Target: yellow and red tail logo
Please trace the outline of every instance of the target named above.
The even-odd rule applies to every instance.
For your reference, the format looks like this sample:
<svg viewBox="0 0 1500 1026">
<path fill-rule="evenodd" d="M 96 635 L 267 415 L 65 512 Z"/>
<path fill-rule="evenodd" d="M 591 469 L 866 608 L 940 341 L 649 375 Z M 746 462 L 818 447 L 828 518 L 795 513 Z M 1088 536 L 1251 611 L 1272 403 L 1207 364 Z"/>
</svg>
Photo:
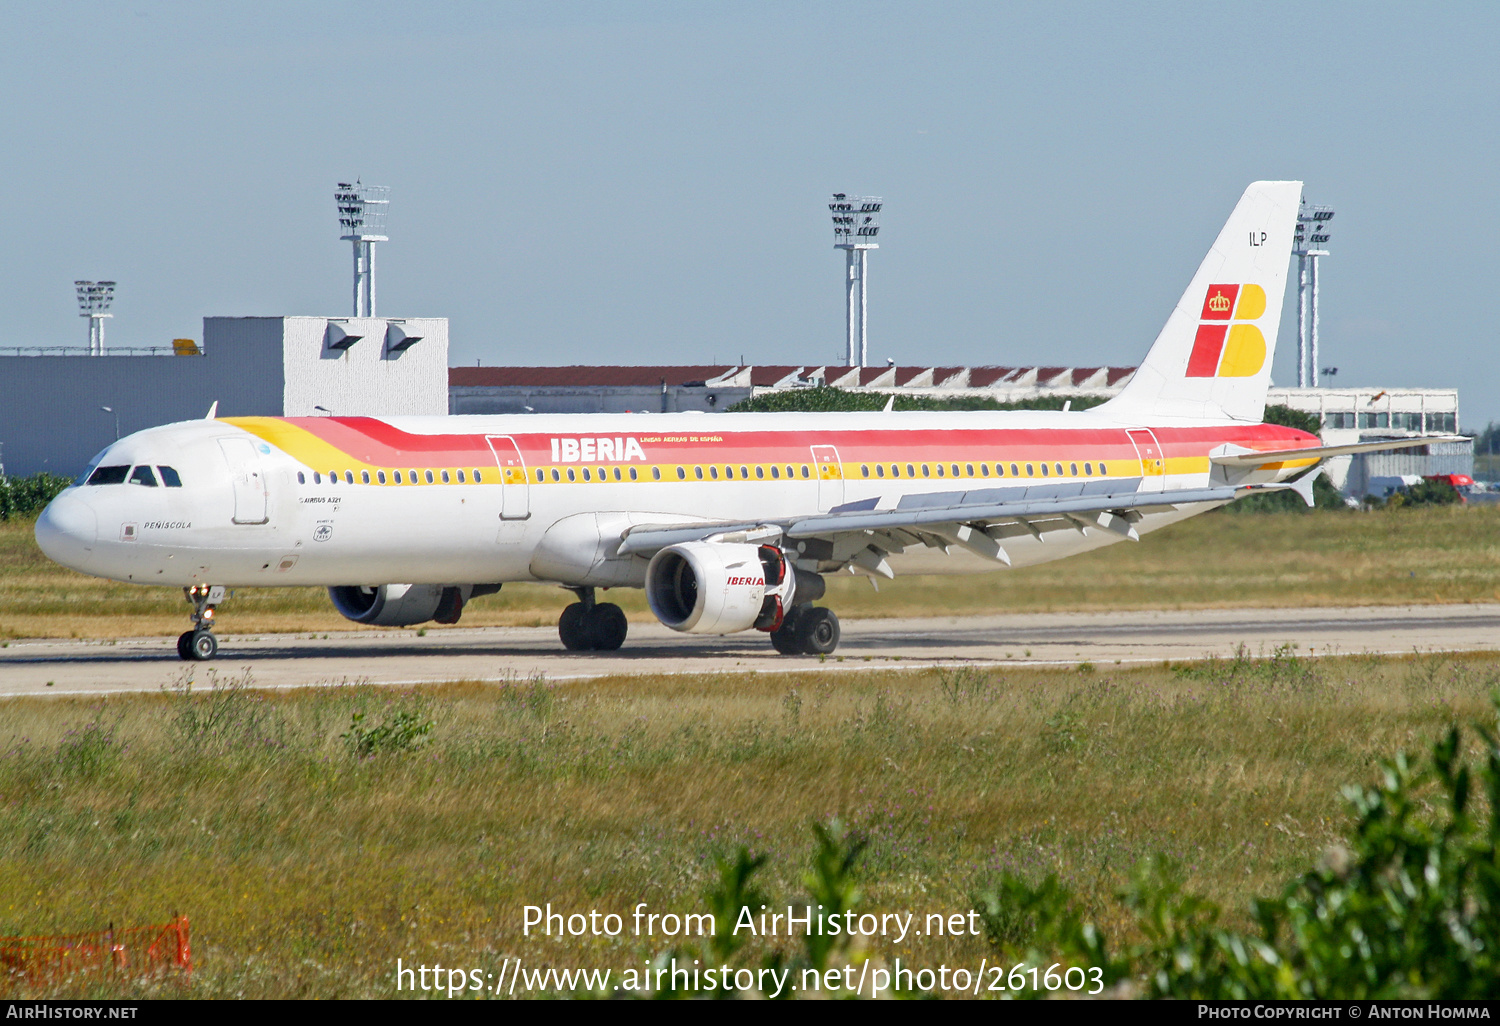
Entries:
<svg viewBox="0 0 1500 1026">
<path fill-rule="evenodd" d="M 1260 371 L 1266 359 L 1266 344 L 1263 334 L 1255 324 L 1239 322 L 1257 321 L 1266 311 L 1266 296 L 1262 287 L 1252 283 L 1240 284 L 1213 284 L 1209 286 L 1200 316 L 1200 322 L 1186 370 L 1186 377 L 1249 377 Z"/>
</svg>

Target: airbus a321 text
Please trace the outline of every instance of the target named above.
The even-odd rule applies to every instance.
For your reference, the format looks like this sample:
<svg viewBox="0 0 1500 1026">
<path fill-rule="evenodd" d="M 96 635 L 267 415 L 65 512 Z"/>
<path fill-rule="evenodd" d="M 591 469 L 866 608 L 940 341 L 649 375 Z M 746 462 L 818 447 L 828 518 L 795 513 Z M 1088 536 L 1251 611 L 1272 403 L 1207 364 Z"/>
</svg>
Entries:
<svg viewBox="0 0 1500 1026">
<path fill-rule="evenodd" d="M 193 606 L 193 627 L 178 640 L 183 659 L 214 656 L 213 612 L 229 587 L 325 585 L 338 612 L 357 623 L 392 626 L 457 622 L 468 600 L 517 581 L 555 582 L 577 594 L 558 622 L 563 645 L 574 650 L 614 650 L 626 640 L 627 621 L 618 605 L 595 600 L 596 588 L 645 588 L 651 611 L 668 628 L 701 635 L 763 630 L 781 653 L 830 653 L 840 641 L 837 616 L 813 603 L 824 595 L 824 576 L 841 570 L 871 575 L 976 573 L 1045 563 L 1143 535 L 1261 488 L 1294 488 L 1311 502 L 1312 475 L 1324 456 L 1432 440 L 1325 447 L 1311 434 L 1261 422 L 1301 189 L 1298 182 L 1256 182 L 1247 189 L 1135 375 L 1116 398 L 1086 411 L 270 418 L 230 417 L 172 424 L 138 432 L 112 444 L 40 515 L 35 537 L 50 559 L 88 574 L 137 584 L 182 587 Z"/>
</svg>

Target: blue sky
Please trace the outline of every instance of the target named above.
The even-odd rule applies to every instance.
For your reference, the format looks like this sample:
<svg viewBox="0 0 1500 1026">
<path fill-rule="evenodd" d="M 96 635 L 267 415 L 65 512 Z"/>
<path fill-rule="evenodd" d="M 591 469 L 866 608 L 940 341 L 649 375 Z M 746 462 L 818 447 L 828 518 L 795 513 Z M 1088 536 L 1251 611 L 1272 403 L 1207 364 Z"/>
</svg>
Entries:
<svg viewBox="0 0 1500 1026">
<path fill-rule="evenodd" d="M 0 308 L 12 345 L 81 344 L 87 334 L 71 295 L 75 277 L 120 281 L 110 342 L 143 345 L 200 334 L 203 315 L 348 313 L 350 258 L 333 216 L 333 183 L 352 176 L 392 187 L 390 241 L 379 249 L 379 312 L 450 317 L 454 363 L 837 362 L 843 353 L 842 263 L 824 207 L 832 190 L 883 195 L 886 225 L 871 265 L 870 353 L 879 363 L 1136 364 L 1246 184 L 1256 178 L 1303 178 L 1309 200 L 1338 209 L 1323 275 L 1323 358 L 1346 384 L 1459 386 L 1466 427 L 1500 418 L 1493 321 L 1481 314 L 1495 288 L 1499 6 L 1471 4 L 532 3 L 139 3 L 0 6 Z M 1295 341 L 1287 313 L 1274 378 L 1292 384 Z"/>
</svg>

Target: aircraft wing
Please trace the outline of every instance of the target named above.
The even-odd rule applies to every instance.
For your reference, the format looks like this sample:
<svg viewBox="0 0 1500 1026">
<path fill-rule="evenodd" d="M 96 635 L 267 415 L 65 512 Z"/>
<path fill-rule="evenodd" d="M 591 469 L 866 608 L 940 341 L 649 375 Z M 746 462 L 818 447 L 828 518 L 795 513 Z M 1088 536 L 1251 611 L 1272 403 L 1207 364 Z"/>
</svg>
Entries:
<svg viewBox="0 0 1500 1026">
<path fill-rule="evenodd" d="M 1416 447 L 1437 442 L 1441 443 L 1467 441 L 1466 436 L 1429 436 L 1384 440 L 1290 450 L 1274 450 L 1264 451 L 1248 450 L 1212 455 L 1209 460 L 1218 465 L 1242 467 L 1258 467 L 1275 463 L 1294 462 L 1350 454 Z"/>
<path fill-rule="evenodd" d="M 1138 541 L 1133 524 L 1145 513 L 1188 504 L 1229 502 L 1248 489 L 1225 486 L 1157 492 L 1135 490 L 1086 493 L 1087 485 L 1072 483 L 1063 485 L 1024 486 L 905 496 L 897 508 L 879 509 L 875 499 L 854 503 L 823 513 L 792 518 L 690 525 L 637 525 L 624 534 L 617 553 L 648 555 L 670 545 L 724 536 L 724 540 L 751 541 L 776 537 L 823 542 L 821 559 L 859 566 L 873 573 L 892 576 L 884 557 L 917 544 L 947 549 L 954 544 L 1006 565 L 1010 562 L 1002 545 L 1007 538 L 1027 534 L 1040 537 L 1049 530 L 1101 528 Z"/>
</svg>

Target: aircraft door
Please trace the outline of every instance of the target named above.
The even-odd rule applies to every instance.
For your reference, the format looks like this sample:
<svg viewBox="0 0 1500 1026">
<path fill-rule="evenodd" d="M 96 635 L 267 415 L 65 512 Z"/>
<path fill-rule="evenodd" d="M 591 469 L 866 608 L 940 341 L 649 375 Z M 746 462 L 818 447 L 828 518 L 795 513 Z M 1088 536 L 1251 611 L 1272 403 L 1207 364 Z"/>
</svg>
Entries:
<svg viewBox="0 0 1500 1026">
<path fill-rule="evenodd" d="M 248 439 L 235 437 L 219 438 L 219 445 L 228 465 L 234 496 L 233 522 L 237 524 L 263 524 L 268 522 L 268 501 L 265 472 L 255 447 Z"/>
<path fill-rule="evenodd" d="M 507 520 L 523 520 L 529 518 L 529 486 L 525 465 L 514 439 L 509 436 L 485 436 L 493 453 L 499 470 L 502 487 L 501 518 Z"/>
<path fill-rule="evenodd" d="M 1163 452 L 1154 434 L 1149 429 L 1130 429 L 1127 433 L 1135 448 L 1140 461 L 1142 479 L 1140 490 L 1147 492 L 1159 492 L 1163 490 L 1165 479 L 1165 465 Z"/>
<path fill-rule="evenodd" d="M 810 447 L 816 474 L 818 479 L 818 508 L 820 512 L 825 512 L 844 501 L 844 485 L 841 461 L 835 447 L 830 445 L 819 445 Z"/>
</svg>

